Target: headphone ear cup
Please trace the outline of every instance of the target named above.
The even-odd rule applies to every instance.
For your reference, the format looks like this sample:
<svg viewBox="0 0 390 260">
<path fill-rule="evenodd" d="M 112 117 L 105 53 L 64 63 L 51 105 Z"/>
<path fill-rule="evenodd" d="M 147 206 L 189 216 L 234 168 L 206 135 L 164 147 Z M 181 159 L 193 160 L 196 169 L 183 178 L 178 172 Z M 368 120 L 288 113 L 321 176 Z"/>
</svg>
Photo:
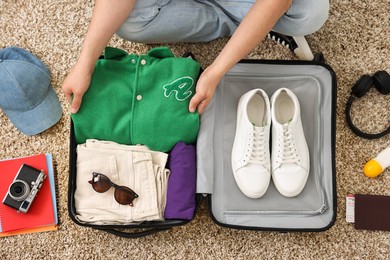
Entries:
<svg viewBox="0 0 390 260">
<path fill-rule="evenodd" d="M 373 84 L 373 80 L 371 76 L 367 75 L 362 75 L 352 88 L 352 92 L 355 96 L 359 98 L 366 94 L 369 90 Z"/>
<path fill-rule="evenodd" d="M 386 95 L 390 93 L 390 75 L 385 71 L 378 71 L 373 75 L 372 79 L 373 77 L 374 84 L 377 90 L 382 94 Z"/>
</svg>

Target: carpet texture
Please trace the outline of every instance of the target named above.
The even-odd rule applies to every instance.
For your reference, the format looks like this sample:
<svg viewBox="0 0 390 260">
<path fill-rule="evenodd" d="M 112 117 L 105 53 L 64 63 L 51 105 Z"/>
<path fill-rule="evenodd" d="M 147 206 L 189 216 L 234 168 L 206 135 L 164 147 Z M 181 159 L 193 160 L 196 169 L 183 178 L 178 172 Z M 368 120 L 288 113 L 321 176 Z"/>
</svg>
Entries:
<svg viewBox="0 0 390 260">
<path fill-rule="evenodd" d="M 206 204 L 202 204 L 194 220 L 187 225 L 146 237 L 132 240 L 117 237 L 107 233 L 78 226 L 69 218 L 67 210 L 67 198 L 69 147 L 69 114 L 70 108 L 61 91 L 62 82 L 69 71 L 76 62 L 93 8 L 94 1 L 70 0 L 65 1 L 55 0 L 44 1 L 36 0 L 0 0 L 0 47 L 17 46 L 27 49 L 41 59 L 51 70 L 53 87 L 59 96 L 64 112 L 60 122 L 44 133 L 27 138 L 15 128 L 4 113 L 0 111 L 0 159 L 25 156 L 41 153 L 52 153 L 55 160 L 58 184 L 59 231 L 0 238 L 0 259 L 7 259 L 179 259 L 294 259 L 390 259 L 390 232 L 358 231 L 345 221 L 345 196 L 350 193 L 390 195 L 390 169 L 372 180 L 362 174 L 363 165 L 390 144 L 390 135 L 377 140 L 365 140 L 354 135 L 346 125 L 344 111 L 351 87 L 362 74 L 372 74 L 380 69 L 390 71 L 390 0 L 361 1 L 351 0 L 332 1 L 329 19 L 321 30 L 306 37 L 314 52 L 323 52 L 327 62 L 336 72 L 338 81 L 336 139 L 336 162 L 338 205 L 336 224 L 327 231 L 318 233 L 288 233 L 248 231 L 223 228 L 213 223 L 207 212 Z M 390 96 L 380 95 L 372 88 L 368 94 L 354 104 L 353 113 L 355 123 L 367 131 L 374 132 L 388 128 L 390 115 Z M 196 44 L 169 44 L 175 54 L 180 55 L 187 51 L 192 51 L 204 67 L 208 66 L 227 42 L 225 38 L 208 43 Z M 246 57 L 253 59 L 297 59 L 289 50 L 269 40 L 265 40 Z M 140 55 L 155 46 L 133 43 L 114 37 L 109 44 Z"/>
</svg>

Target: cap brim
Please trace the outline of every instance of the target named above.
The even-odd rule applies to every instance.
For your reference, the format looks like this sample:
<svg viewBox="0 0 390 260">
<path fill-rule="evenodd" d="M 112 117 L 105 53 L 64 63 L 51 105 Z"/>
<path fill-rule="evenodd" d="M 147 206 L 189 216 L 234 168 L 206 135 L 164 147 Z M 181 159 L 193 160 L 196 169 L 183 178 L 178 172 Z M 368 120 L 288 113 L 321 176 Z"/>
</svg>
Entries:
<svg viewBox="0 0 390 260">
<path fill-rule="evenodd" d="M 8 116 L 13 125 L 26 135 L 34 135 L 42 132 L 46 130 L 55 124 L 59 121 L 62 115 L 62 108 L 59 101 L 58 97 L 53 89 L 50 84 L 47 95 L 43 101 L 39 105 L 32 109 L 27 111 L 4 111 Z"/>
</svg>

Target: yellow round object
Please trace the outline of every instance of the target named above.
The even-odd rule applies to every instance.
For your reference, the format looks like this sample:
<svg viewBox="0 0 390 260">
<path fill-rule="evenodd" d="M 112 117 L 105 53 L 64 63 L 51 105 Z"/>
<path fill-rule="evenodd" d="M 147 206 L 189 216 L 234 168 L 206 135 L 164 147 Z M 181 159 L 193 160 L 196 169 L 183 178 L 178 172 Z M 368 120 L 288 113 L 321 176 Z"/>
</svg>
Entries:
<svg viewBox="0 0 390 260">
<path fill-rule="evenodd" d="M 382 167 L 377 161 L 372 159 L 373 160 L 368 161 L 365 166 L 364 169 L 364 173 L 367 177 L 371 177 L 372 178 L 378 176 L 383 171 Z"/>
</svg>

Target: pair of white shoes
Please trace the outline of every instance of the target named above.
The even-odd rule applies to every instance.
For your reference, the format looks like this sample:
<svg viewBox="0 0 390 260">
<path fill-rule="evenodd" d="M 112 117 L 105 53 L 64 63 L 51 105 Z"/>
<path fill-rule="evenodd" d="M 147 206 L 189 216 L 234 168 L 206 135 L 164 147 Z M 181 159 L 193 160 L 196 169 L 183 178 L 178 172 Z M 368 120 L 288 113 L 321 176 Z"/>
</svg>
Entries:
<svg viewBox="0 0 390 260">
<path fill-rule="evenodd" d="M 290 197 L 294 197 L 301 193 L 307 181 L 310 166 L 309 153 L 302 126 L 299 101 L 295 94 L 290 90 L 286 88 L 280 88 L 272 95 L 271 104 L 267 95 L 263 90 L 259 89 L 252 90 L 244 94 L 240 99 L 238 105 L 236 131 L 231 158 L 233 174 L 237 184 L 240 189 L 247 197 L 254 198 L 259 198 L 265 194 L 270 183 L 271 175 L 276 188 L 283 196 Z M 271 144 L 272 156 L 270 156 L 270 138 L 271 120 L 272 122 L 272 139 Z"/>
</svg>

